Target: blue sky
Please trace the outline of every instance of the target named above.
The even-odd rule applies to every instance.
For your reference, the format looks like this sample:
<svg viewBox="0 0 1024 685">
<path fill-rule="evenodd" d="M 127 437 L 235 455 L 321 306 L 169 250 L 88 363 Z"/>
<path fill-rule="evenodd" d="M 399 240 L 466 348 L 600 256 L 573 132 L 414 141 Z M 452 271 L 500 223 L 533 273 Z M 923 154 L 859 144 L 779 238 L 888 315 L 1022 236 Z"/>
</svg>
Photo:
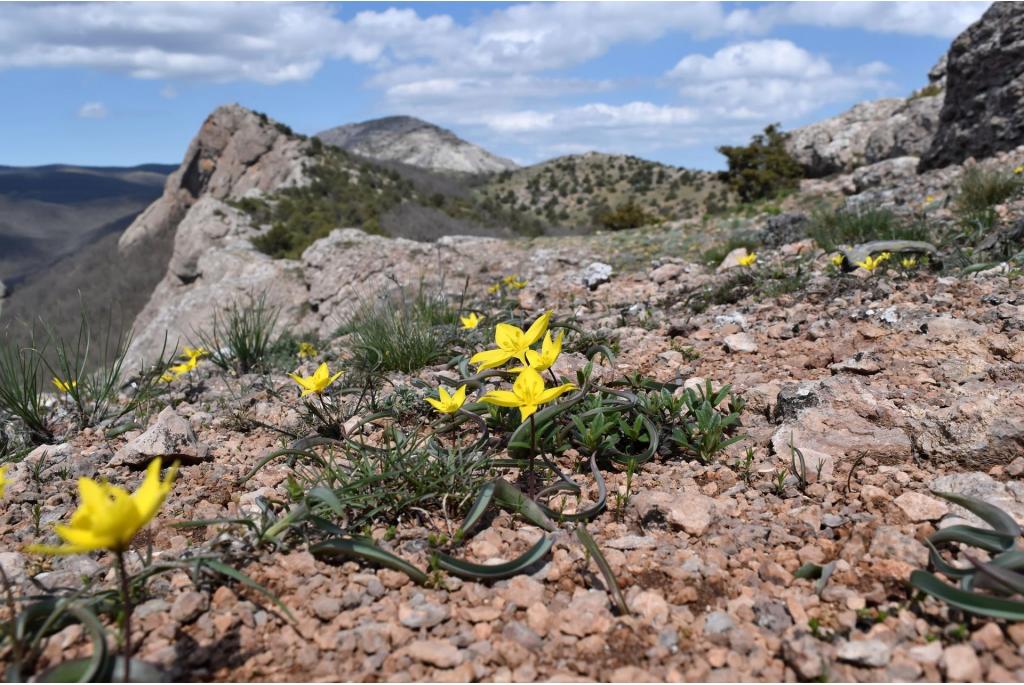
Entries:
<svg viewBox="0 0 1024 685">
<path fill-rule="evenodd" d="M 981 15 L 988 3 L 556 3 L 130 4 L 0 4 L 0 91 L 7 106 L 0 108 L 0 165 L 178 163 L 205 115 L 221 104 L 235 102 L 266 113 L 304 133 L 390 114 L 410 114 L 450 128 L 463 137 L 523 164 L 590 149 L 626 153 L 692 168 L 721 168 L 715 146 L 742 142 L 774 120 L 788 129 L 833 115 L 864 99 L 904 96 L 927 83 L 926 73 L 960 31 Z"/>
</svg>

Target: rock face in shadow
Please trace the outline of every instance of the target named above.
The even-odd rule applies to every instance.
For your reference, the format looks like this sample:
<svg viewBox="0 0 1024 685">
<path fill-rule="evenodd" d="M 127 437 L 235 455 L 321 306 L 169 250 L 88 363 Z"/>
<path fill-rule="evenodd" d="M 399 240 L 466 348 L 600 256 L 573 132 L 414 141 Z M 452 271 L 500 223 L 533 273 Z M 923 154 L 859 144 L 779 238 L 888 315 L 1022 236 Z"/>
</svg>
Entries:
<svg viewBox="0 0 1024 685">
<path fill-rule="evenodd" d="M 955 39 L 949 52 L 946 68 L 947 92 L 938 122 L 938 129 L 920 163 L 921 171 L 961 162 L 970 157 L 983 158 L 1024 144 L 1024 35 L 1024 5 L 1007 2 L 997 2 L 992 5 L 981 18 Z"/>
</svg>

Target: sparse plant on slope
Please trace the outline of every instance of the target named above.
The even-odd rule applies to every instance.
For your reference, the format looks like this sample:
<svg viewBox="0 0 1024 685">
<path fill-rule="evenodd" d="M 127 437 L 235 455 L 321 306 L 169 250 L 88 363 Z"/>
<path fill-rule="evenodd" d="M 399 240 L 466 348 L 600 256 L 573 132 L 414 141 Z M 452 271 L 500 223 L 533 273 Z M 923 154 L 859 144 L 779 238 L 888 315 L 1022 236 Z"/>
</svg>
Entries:
<svg viewBox="0 0 1024 685">
<path fill-rule="evenodd" d="M 995 207 L 1018 194 L 1024 186 L 1024 176 L 1010 172 L 995 170 L 985 170 L 975 166 L 968 169 L 963 175 L 954 204 L 954 210 L 958 218 L 962 232 L 961 239 L 971 245 L 977 243 L 999 223 Z"/>
<path fill-rule="evenodd" d="M 878 240 L 910 240 L 927 241 L 931 237 L 923 220 L 905 220 L 898 217 L 889 209 L 869 206 L 855 209 L 841 208 L 833 210 L 819 209 L 812 214 L 811 225 L 808 233 L 823 250 L 832 251 L 842 245 L 856 245 Z"/>
<path fill-rule="evenodd" d="M 597 221 L 600 226 L 608 230 L 622 230 L 636 228 L 662 222 L 659 216 L 649 213 L 632 199 L 631 199 L 612 210 L 598 216 Z"/>
<path fill-rule="evenodd" d="M 34 349 L 20 347 L 5 334 L 0 341 L 0 409 L 18 418 L 28 430 L 33 441 L 39 443 L 47 442 L 52 439 L 52 430 L 47 417 L 48 412 L 44 399 L 41 385 L 44 365 L 41 358 Z"/>
<path fill-rule="evenodd" d="M 205 330 L 194 330 L 194 334 L 202 347 L 209 352 L 209 360 L 222 369 L 240 374 L 246 374 L 263 368 L 272 344 L 272 336 L 281 309 L 267 303 L 265 292 L 257 296 L 251 294 L 244 300 L 237 300 L 228 305 L 223 311 L 215 313 L 211 327 Z"/>
<path fill-rule="evenodd" d="M 433 289 L 422 281 L 414 291 L 397 285 L 395 289 L 383 296 L 365 299 L 339 329 L 338 335 L 351 335 L 354 358 L 351 363 L 359 371 L 380 373 L 392 371 L 412 372 L 436 362 L 444 355 L 449 345 L 458 334 L 459 310 L 442 291 L 443 285 Z"/>
</svg>

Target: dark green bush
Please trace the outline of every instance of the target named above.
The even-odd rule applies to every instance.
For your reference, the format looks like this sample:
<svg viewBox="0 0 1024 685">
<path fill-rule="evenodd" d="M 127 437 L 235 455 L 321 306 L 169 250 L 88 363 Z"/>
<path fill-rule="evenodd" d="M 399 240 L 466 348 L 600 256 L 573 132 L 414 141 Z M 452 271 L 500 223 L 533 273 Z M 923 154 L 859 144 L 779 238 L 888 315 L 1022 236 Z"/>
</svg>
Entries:
<svg viewBox="0 0 1024 685">
<path fill-rule="evenodd" d="M 612 210 L 599 215 L 597 219 L 599 226 L 609 230 L 621 230 L 635 228 L 661 222 L 660 218 L 648 212 L 631 199 Z"/>
<path fill-rule="evenodd" d="M 721 175 L 724 181 L 745 201 L 774 197 L 781 192 L 796 188 L 802 175 L 802 170 L 799 164 L 785 149 L 786 134 L 781 131 L 778 124 L 772 124 L 765 128 L 764 133 L 755 135 L 748 146 L 721 146 L 716 150 L 727 158 L 729 169 Z"/>
</svg>

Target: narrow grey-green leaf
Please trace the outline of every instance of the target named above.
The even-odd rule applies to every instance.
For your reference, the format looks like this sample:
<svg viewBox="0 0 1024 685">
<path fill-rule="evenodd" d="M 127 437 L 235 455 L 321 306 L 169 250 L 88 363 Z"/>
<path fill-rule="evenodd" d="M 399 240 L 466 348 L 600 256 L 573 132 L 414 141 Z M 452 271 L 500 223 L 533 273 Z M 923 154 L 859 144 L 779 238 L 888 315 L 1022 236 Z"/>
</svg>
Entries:
<svg viewBox="0 0 1024 685">
<path fill-rule="evenodd" d="M 910 576 L 910 583 L 916 588 L 941 600 L 954 607 L 974 614 L 1017 621 L 1024 621 L 1024 602 L 998 598 L 967 592 L 946 584 L 930 573 L 916 569 Z"/>
<path fill-rule="evenodd" d="M 477 580 L 492 580 L 504 578 L 519 574 L 547 555 L 553 543 L 553 538 L 545 534 L 537 543 L 522 555 L 511 561 L 501 564 L 490 565 L 474 563 L 454 558 L 441 552 L 435 555 L 438 567 L 458 577 Z"/>
<path fill-rule="evenodd" d="M 494 496 L 496 485 L 493 480 L 484 484 L 469 511 L 462 525 L 455 535 L 461 538 L 468 534 L 486 511 L 490 504 Z"/>
<path fill-rule="evenodd" d="M 580 541 L 588 551 L 601 572 L 616 604 L 623 615 L 629 615 L 630 612 L 615 576 L 610 566 L 596 542 L 584 525 L 580 524 L 576 528 L 575 533 Z"/>
<path fill-rule="evenodd" d="M 1022 530 L 1015 520 L 1007 513 L 998 507 L 976 498 L 955 493 L 932 491 L 936 495 L 956 504 L 973 513 L 991 526 L 996 531 L 1012 538 L 1016 538 L 1022 536 Z"/>
<path fill-rule="evenodd" d="M 547 516 L 538 504 L 526 496 L 509 482 L 503 479 L 496 479 L 495 484 L 495 496 L 496 500 L 510 510 L 521 515 L 535 525 L 549 532 L 554 532 L 557 527 Z"/>
<path fill-rule="evenodd" d="M 956 542 L 970 545 L 994 553 L 1003 552 L 1013 545 L 1013 538 L 995 531 L 966 525 L 955 525 L 941 529 L 927 538 L 935 545 L 946 542 Z"/>
<path fill-rule="evenodd" d="M 345 557 L 352 557 L 361 558 L 404 573 L 419 585 L 425 585 L 428 581 L 427 574 L 403 559 L 369 542 L 354 539 L 334 538 L 317 544 L 309 548 L 310 552 L 316 556 Z"/>
<path fill-rule="evenodd" d="M 207 558 L 202 560 L 202 564 L 206 565 L 215 572 L 233 579 L 259 592 L 270 599 L 277 606 L 281 609 L 290 620 L 295 621 L 294 617 L 290 611 L 273 592 L 244 573 L 225 563 L 219 560 Z"/>
</svg>

